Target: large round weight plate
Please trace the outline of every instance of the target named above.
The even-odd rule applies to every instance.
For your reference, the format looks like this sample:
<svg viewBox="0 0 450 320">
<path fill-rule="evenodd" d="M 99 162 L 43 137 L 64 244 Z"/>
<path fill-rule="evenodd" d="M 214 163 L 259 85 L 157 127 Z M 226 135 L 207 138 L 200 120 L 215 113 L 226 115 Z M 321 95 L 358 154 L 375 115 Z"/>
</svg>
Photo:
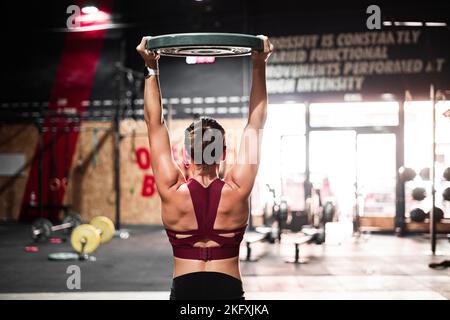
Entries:
<svg viewBox="0 0 450 320">
<path fill-rule="evenodd" d="M 90 225 L 94 226 L 96 229 L 100 230 L 101 243 L 103 243 L 107 242 L 111 240 L 114 234 L 115 228 L 113 223 L 109 218 L 102 216 L 97 216 L 99 217 L 95 217 L 90 221 Z"/>
<path fill-rule="evenodd" d="M 172 34 L 153 37 L 146 41 L 146 50 L 155 50 L 162 55 L 182 57 L 191 56 L 208 56 L 223 57 L 248 55 L 253 50 L 259 51 L 263 50 L 263 40 L 258 37 L 250 35 L 229 33 L 184 33 L 180 34 Z"/>
<path fill-rule="evenodd" d="M 64 224 L 69 223 L 73 226 L 70 228 L 64 229 L 64 231 L 66 234 L 70 234 L 71 230 L 72 230 L 81 224 L 81 216 L 77 213 L 76 213 L 70 212 L 72 213 L 68 213 L 65 217 L 62 222 Z"/>
<path fill-rule="evenodd" d="M 73 253 L 69 252 L 61 252 L 57 253 L 52 253 L 48 255 L 48 259 L 54 261 L 65 261 L 74 260 L 78 260 L 79 258 L 78 254 Z"/>
<path fill-rule="evenodd" d="M 100 243 L 100 237 L 99 232 L 94 226 L 87 224 L 82 224 L 74 229 L 71 235 L 71 244 L 73 248 L 76 252 L 88 254 L 96 250 Z"/>
<path fill-rule="evenodd" d="M 52 224 L 48 219 L 44 218 L 38 218 L 32 223 L 31 230 L 31 236 L 34 241 L 40 241 L 44 242 L 48 241 L 52 234 Z"/>
</svg>

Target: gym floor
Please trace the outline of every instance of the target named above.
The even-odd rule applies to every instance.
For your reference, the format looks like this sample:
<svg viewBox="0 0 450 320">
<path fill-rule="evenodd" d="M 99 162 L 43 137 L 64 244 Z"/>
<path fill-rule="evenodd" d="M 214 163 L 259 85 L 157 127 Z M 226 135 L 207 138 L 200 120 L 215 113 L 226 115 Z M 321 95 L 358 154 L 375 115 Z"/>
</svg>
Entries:
<svg viewBox="0 0 450 320">
<path fill-rule="evenodd" d="M 247 299 L 431 299 L 435 300 L 450 299 L 450 269 L 435 270 L 428 268 L 428 264 L 450 258 L 450 243 L 445 239 L 438 239 L 438 246 L 442 255 L 429 256 L 429 240 L 422 235 L 399 238 L 391 235 L 366 234 L 358 238 L 349 239 L 340 244 L 304 245 L 300 248 L 301 257 L 310 259 L 307 264 L 297 265 L 285 263 L 285 259 L 294 256 L 293 244 L 277 244 L 261 243 L 256 245 L 253 254 L 261 258 L 256 262 L 241 262 L 243 281 Z M 58 244 L 39 244 L 39 252 L 27 252 L 23 249 L 29 242 L 29 226 L 20 224 L 0 224 L 0 299 L 168 299 L 171 282 L 171 249 L 159 226 L 125 226 L 131 232 L 128 239 L 115 238 L 97 250 L 95 262 L 82 262 L 78 261 L 58 262 L 47 260 L 47 254 L 55 252 L 71 252 L 69 242 Z M 67 266 L 75 264 L 81 267 L 81 290 L 67 290 Z M 246 248 L 241 247 L 241 256 L 245 258 Z"/>
</svg>

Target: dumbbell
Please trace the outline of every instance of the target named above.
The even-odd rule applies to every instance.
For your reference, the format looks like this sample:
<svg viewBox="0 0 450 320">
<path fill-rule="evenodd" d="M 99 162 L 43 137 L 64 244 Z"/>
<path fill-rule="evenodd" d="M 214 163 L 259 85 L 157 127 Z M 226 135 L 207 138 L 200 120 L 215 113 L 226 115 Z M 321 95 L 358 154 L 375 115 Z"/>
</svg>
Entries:
<svg viewBox="0 0 450 320">
<path fill-rule="evenodd" d="M 99 216 L 92 219 L 89 224 L 82 224 L 76 227 L 73 231 L 71 235 L 71 244 L 74 250 L 82 255 L 86 255 L 91 253 L 96 250 L 101 243 L 105 243 L 111 240 L 114 234 L 115 230 L 114 223 L 108 218 L 103 216 Z"/>
<path fill-rule="evenodd" d="M 45 242 L 49 240 L 52 235 L 54 231 L 64 230 L 68 235 L 72 229 L 75 228 L 81 224 L 81 218 L 79 214 L 74 213 L 70 213 L 63 219 L 62 224 L 57 225 L 53 225 L 49 219 L 43 218 L 39 218 L 35 220 L 32 224 L 31 229 L 31 235 L 32 239 L 36 242 Z"/>
</svg>

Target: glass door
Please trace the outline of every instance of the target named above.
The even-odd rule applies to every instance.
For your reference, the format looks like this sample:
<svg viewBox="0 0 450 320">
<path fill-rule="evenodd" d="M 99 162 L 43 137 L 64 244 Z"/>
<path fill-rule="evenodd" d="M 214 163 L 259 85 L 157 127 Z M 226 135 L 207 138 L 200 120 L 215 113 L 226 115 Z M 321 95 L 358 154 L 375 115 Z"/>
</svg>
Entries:
<svg viewBox="0 0 450 320">
<path fill-rule="evenodd" d="M 394 230 L 396 195 L 396 138 L 395 133 L 399 128 L 399 112 L 400 108 L 398 102 L 343 102 L 341 103 L 311 103 L 308 108 L 309 113 L 310 157 L 310 177 L 312 182 L 319 185 L 324 185 L 325 195 L 327 188 L 335 199 L 340 220 L 352 220 L 354 224 L 354 231 L 358 230 L 360 226 L 385 230 Z"/>
<path fill-rule="evenodd" d="M 357 183 L 358 209 L 359 217 L 370 217 L 374 218 L 381 217 L 389 217 L 394 218 L 395 214 L 395 197 L 396 175 L 395 165 L 396 147 L 396 139 L 395 134 L 387 133 L 361 133 L 357 135 Z"/>
<path fill-rule="evenodd" d="M 336 205 L 338 222 L 354 222 L 354 232 L 361 227 L 394 230 L 396 173 L 395 167 L 396 145 L 396 136 L 392 133 L 371 133 L 357 128 L 353 130 L 337 130 L 311 131 L 310 136 L 310 156 L 309 160 L 310 172 L 310 180 L 315 190 L 320 190 L 322 202 L 331 201 Z"/>
<path fill-rule="evenodd" d="M 306 148 L 305 135 L 283 135 L 280 139 L 280 175 L 281 185 L 280 194 L 282 198 L 288 202 L 291 211 L 302 211 L 305 207 L 305 195 L 304 191 L 305 173 L 305 152 Z"/>
<path fill-rule="evenodd" d="M 320 190 L 322 202 L 331 201 L 336 205 L 338 220 L 352 222 L 355 211 L 356 191 L 355 187 L 356 183 L 356 130 L 327 130 L 325 131 L 312 131 L 310 134 L 310 180 L 315 190 Z"/>
</svg>

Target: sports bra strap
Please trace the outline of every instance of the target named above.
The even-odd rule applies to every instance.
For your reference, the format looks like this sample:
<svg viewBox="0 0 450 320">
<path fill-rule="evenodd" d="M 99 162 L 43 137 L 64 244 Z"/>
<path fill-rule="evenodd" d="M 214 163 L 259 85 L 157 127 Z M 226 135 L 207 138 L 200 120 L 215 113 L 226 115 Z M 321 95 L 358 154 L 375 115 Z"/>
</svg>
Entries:
<svg viewBox="0 0 450 320">
<path fill-rule="evenodd" d="M 247 225 L 232 230 L 214 229 L 214 226 L 221 197 L 222 190 L 225 183 L 219 179 L 215 179 L 206 188 L 195 179 L 189 179 L 187 183 L 191 198 L 198 226 L 198 230 L 178 231 L 172 230 L 165 228 L 173 249 L 173 253 L 175 257 L 179 258 L 201 260 L 213 260 L 231 258 L 239 255 L 239 248 Z M 194 244 L 203 239 L 209 239 L 218 243 L 219 247 L 210 247 L 204 248 L 198 247 L 194 247 Z M 221 236 L 219 234 L 229 234 L 236 233 L 233 237 Z M 186 237 L 177 238 L 177 235 L 189 235 Z"/>
</svg>

